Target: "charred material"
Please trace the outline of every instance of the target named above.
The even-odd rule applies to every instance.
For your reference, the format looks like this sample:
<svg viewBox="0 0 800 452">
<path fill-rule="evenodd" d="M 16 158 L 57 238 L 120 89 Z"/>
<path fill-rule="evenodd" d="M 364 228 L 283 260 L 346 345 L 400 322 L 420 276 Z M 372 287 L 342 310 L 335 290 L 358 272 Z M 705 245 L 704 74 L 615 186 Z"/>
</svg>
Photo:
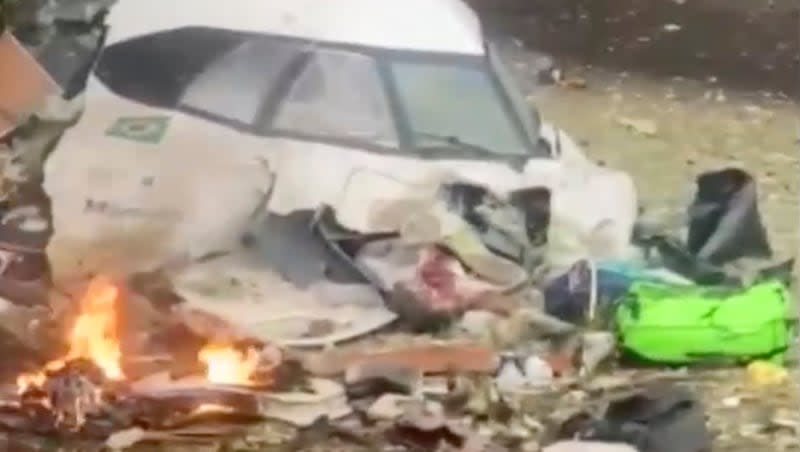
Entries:
<svg viewBox="0 0 800 452">
<path fill-rule="evenodd" d="M 19 410 L 28 420 L 27 424 L 18 420 L 16 425 L 9 425 L 5 415 L 1 422 L 9 428 L 38 433 L 65 436 L 74 436 L 91 437 L 104 436 L 120 426 L 118 416 L 113 415 L 112 411 L 117 400 L 120 388 L 105 378 L 101 369 L 89 360 L 77 359 L 66 362 L 60 369 L 45 372 L 42 385 L 33 384 L 23 389 L 19 399 Z M 11 414 L 10 406 L 3 414 Z"/>
</svg>

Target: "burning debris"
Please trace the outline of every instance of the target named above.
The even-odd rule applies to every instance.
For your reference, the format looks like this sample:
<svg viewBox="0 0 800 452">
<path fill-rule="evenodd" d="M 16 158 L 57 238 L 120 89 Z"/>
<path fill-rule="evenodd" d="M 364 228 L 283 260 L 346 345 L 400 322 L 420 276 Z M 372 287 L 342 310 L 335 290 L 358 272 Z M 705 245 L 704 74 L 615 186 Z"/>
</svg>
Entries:
<svg viewBox="0 0 800 452">
<path fill-rule="evenodd" d="M 49 432 L 80 433 L 92 417 L 102 416 L 107 402 L 113 400 L 113 391 L 106 387 L 107 380 L 104 376 L 102 370 L 92 362 L 84 359 L 77 359 L 66 362 L 60 368 L 43 372 L 37 381 L 28 381 L 26 386 L 21 387 L 20 400 L 23 411 L 34 418 L 39 427 Z"/>
<path fill-rule="evenodd" d="M 248 348 L 244 351 L 225 345 L 211 343 L 199 351 L 198 358 L 206 367 L 206 377 L 209 382 L 221 384 L 240 385 L 250 385 L 254 383 L 253 377 L 256 373 L 260 362 L 259 353 L 253 348 Z"/>
<path fill-rule="evenodd" d="M 258 392 L 268 389 L 273 380 L 271 376 L 281 358 L 264 344 L 252 340 L 245 344 L 225 343 L 210 331 L 207 338 L 193 338 L 202 344 L 195 354 L 196 367 L 202 370 L 196 375 L 175 379 L 168 374 L 137 380 L 130 378 L 125 368 L 125 352 L 126 335 L 139 332 L 124 331 L 125 322 L 120 313 L 128 311 L 122 286 L 105 276 L 98 276 L 91 280 L 76 305 L 77 311 L 66 329 L 64 352 L 37 369 L 19 374 L 16 380 L 15 394 L 6 396 L 0 412 L 0 425 L 9 430 L 74 438 L 104 439 L 116 431 L 142 426 L 155 430 L 199 422 L 207 418 L 229 417 L 249 420 L 262 419 Z"/>
<path fill-rule="evenodd" d="M 31 373 L 23 373 L 16 379 L 20 393 L 24 393 L 34 387 L 41 387 L 46 383 L 48 376 L 65 368 L 73 361 L 87 360 L 97 366 L 105 377 L 112 380 L 120 380 L 124 378 L 120 363 L 121 357 L 120 342 L 118 337 L 117 306 L 120 291 L 111 281 L 103 277 L 97 277 L 90 282 L 86 293 L 79 302 L 80 311 L 70 331 L 68 341 L 68 351 L 64 357 L 50 361 L 41 370 Z"/>
</svg>

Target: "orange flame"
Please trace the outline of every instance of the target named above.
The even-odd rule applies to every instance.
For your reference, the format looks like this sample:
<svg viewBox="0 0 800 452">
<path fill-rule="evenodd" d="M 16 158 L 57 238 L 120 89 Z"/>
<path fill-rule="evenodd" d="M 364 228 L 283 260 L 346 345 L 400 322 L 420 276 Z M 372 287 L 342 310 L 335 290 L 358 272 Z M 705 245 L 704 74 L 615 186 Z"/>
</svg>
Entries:
<svg viewBox="0 0 800 452">
<path fill-rule="evenodd" d="M 117 305 L 120 291 L 109 278 L 98 276 L 90 282 L 85 294 L 80 301 L 80 311 L 71 329 L 68 340 L 68 353 L 63 357 L 49 362 L 38 372 L 20 375 L 17 379 L 18 389 L 23 392 L 33 385 L 42 386 L 46 379 L 46 374 L 63 368 L 67 362 L 77 359 L 87 359 L 93 361 L 104 373 L 107 378 L 119 381 L 125 377 L 120 364 L 121 352 L 118 334 Z"/>
<path fill-rule="evenodd" d="M 206 378 L 209 382 L 221 384 L 246 385 L 253 384 L 253 377 L 259 365 L 259 354 L 254 348 L 248 348 L 245 353 L 233 347 L 216 344 L 208 344 L 199 351 L 198 360 L 206 365 Z"/>
</svg>

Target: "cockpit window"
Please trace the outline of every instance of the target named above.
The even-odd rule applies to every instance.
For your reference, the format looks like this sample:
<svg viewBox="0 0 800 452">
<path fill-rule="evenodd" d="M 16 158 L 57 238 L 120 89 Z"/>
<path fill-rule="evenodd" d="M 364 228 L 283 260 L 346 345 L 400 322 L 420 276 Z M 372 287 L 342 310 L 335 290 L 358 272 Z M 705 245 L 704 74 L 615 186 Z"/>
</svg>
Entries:
<svg viewBox="0 0 800 452">
<path fill-rule="evenodd" d="M 288 42 L 255 38 L 246 41 L 211 64 L 190 83 L 181 100 L 181 106 L 211 115 L 244 124 L 253 125 L 263 104 L 278 82 L 281 74 L 291 62 L 301 54 L 302 49 L 299 45 Z"/>
<path fill-rule="evenodd" d="M 105 86 L 117 95 L 156 107 L 167 108 L 175 108 L 190 82 L 212 63 L 242 43 L 248 37 L 244 33 L 198 27 L 189 27 L 155 33 L 119 42 L 108 46 L 103 50 L 95 69 L 95 73 Z"/>
<path fill-rule="evenodd" d="M 483 148 L 495 153 L 505 155 L 528 155 L 528 151 L 511 114 L 504 105 L 499 90 L 486 69 L 462 65 L 426 62 L 403 62 L 391 62 L 391 68 L 397 88 L 399 100 L 407 115 L 414 145 L 420 147 L 440 145 L 443 140 L 455 141 Z"/>
<path fill-rule="evenodd" d="M 396 130 L 390 111 L 384 88 L 374 58 L 346 50 L 316 50 L 311 59 L 293 83 L 288 94 L 279 107 L 273 125 L 276 130 L 295 132 L 309 135 L 362 140 L 388 146 L 397 146 Z"/>
<path fill-rule="evenodd" d="M 281 136 L 419 156 L 447 155 L 453 158 L 532 156 L 536 127 L 522 127 L 527 118 L 516 109 L 488 58 L 478 55 L 446 55 L 433 53 L 351 46 L 257 33 L 205 27 L 186 27 L 137 37 L 112 44 L 105 48 L 95 69 L 96 76 L 107 88 L 119 96 L 159 108 L 174 110 L 260 136 Z"/>
</svg>

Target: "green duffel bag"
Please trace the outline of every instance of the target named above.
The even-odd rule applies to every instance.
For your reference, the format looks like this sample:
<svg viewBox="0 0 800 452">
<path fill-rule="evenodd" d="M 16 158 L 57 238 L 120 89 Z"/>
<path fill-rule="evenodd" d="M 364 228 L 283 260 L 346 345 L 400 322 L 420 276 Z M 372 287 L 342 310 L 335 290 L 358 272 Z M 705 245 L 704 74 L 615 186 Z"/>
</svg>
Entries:
<svg viewBox="0 0 800 452">
<path fill-rule="evenodd" d="M 726 361 L 745 362 L 755 359 L 769 359 L 782 362 L 794 336 L 794 323 L 791 319 L 791 299 L 787 288 L 779 281 L 764 281 L 746 288 L 731 289 L 690 286 L 677 286 L 636 281 L 619 304 L 614 316 L 615 325 L 623 353 L 649 362 L 669 364 Z"/>
</svg>

